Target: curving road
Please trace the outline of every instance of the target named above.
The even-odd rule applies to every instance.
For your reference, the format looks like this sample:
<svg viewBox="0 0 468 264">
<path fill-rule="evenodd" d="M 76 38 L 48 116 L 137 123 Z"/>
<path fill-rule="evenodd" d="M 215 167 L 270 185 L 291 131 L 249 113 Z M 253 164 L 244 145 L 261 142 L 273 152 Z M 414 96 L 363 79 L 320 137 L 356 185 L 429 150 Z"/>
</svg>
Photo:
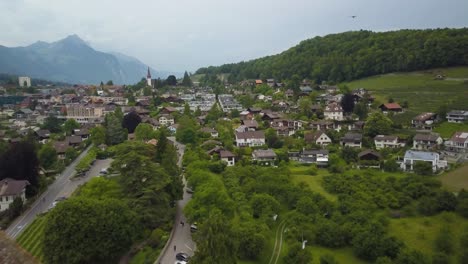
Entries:
<svg viewBox="0 0 468 264">
<path fill-rule="evenodd" d="M 186 181 L 183 177 L 184 189 L 183 199 L 178 201 L 176 205 L 176 213 L 172 236 L 161 253 L 159 257 L 155 262 L 155 264 L 174 264 L 176 260 L 175 255 L 180 252 L 183 252 L 193 256 L 196 246 L 191 237 L 190 224 L 186 223 L 186 219 L 183 213 L 183 209 L 190 200 L 193 195 L 186 193 Z M 181 144 L 176 141 L 174 137 L 167 137 L 177 147 L 179 156 L 178 165 L 180 168 L 182 165 L 182 160 L 184 153 L 185 149 L 185 145 Z M 180 224 L 183 220 L 184 225 Z"/>
<path fill-rule="evenodd" d="M 75 172 L 75 168 L 78 163 L 89 151 L 90 147 L 89 147 L 81 153 L 62 173 L 56 176 L 56 179 L 48 188 L 30 207 L 30 208 L 17 218 L 6 230 L 7 235 L 14 239 L 35 219 L 38 214 L 46 212 L 58 197 L 69 197 L 76 189 L 79 186 L 90 180 L 94 176 L 99 175 L 100 169 L 111 166 L 110 165 L 111 160 L 97 160 L 86 176 L 74 179 L 71 179 Z"/>
</svg>

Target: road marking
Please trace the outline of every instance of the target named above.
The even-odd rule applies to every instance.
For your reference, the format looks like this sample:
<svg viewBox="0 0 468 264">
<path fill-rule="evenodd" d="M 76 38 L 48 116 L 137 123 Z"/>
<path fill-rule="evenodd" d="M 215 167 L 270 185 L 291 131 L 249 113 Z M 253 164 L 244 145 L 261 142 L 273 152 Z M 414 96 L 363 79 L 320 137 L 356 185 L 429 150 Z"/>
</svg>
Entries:
<svg viewBox="0 0 468 264">
<path fill-rule="evenodd" d="M 191 251 L 193 252 L 193 249 L 191 248 L 186 244 L 184 244 L 186 248 L 187 248 Z"/>
</svg>

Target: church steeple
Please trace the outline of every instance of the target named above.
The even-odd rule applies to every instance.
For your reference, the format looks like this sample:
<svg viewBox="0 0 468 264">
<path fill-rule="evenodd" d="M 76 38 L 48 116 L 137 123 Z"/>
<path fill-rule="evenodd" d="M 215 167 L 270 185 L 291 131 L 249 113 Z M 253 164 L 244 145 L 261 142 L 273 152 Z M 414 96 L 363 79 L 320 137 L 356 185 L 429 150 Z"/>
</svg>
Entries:
<svg viewBox="0 0 468 264">
<path fill-rule="evenodd" d="M 152 82 L 151 75 L 149 67 L 148 66 L 147 75 L 147 84 L 148 86 L 152 86 Z"/>
</svg>

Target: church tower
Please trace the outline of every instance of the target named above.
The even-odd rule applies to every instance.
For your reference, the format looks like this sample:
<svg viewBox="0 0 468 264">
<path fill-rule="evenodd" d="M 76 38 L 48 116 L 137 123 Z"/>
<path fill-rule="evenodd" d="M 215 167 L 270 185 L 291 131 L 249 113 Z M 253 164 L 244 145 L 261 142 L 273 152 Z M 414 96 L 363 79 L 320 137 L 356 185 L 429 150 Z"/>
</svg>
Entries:
<svg viewBox="0 0 468 264">
<path fill-rule="evenodd" d="M 149 67 L 148 66 L 147 75 L 147 84 L 148 86 L 152 86 L 152 82 L 151 75 Z"/>
</svg>

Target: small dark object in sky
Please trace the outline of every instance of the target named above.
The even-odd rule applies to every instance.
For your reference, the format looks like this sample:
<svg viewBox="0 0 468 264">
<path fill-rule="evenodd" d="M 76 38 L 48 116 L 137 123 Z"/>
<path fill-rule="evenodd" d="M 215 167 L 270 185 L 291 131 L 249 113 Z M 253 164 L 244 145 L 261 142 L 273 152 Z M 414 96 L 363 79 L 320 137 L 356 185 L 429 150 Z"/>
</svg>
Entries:
<svg viewBox="0 0 468 264">
<path fill-rule="evenodd" d="M 355 15 L 350 16 L 350 17 L 354 19 L 358 16 Z"/>
</svg>

